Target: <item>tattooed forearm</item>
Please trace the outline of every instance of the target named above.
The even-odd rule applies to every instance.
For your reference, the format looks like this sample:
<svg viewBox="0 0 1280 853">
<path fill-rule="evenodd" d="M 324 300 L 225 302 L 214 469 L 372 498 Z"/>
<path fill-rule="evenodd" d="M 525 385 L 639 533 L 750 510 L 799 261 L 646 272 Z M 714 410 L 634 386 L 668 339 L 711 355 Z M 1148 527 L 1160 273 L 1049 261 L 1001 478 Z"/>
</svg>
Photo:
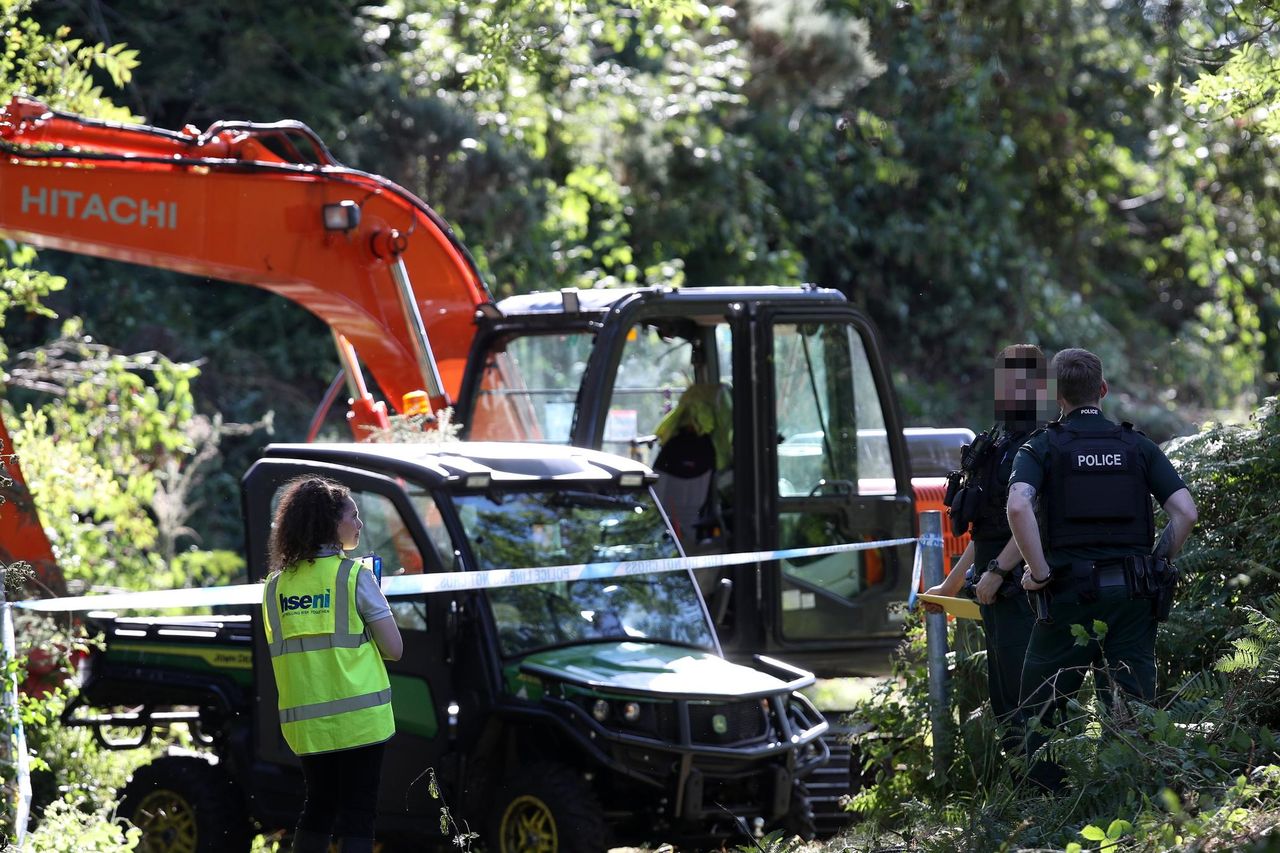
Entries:
<svg viewBox="0 0 1280 853">
<path fill-rule="evenodd" d="M 1020 482 L 1012 484 L 1009 488 L 1009 495 L 1019 495 L 1024 497 L 1029 501 L 1034 501 L 1036 493 L 1036 488 L 1027 483 Z"/>
</svg>

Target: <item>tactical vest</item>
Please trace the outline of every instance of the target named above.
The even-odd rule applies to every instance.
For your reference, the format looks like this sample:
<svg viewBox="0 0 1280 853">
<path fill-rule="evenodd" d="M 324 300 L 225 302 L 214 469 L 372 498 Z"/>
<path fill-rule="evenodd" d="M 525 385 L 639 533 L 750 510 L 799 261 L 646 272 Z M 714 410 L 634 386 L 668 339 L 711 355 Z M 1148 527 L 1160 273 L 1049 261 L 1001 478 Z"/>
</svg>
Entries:
<svg viewBox="0 0 1280 853">
<path fill-rule="evenodd" d="M 1095 431 L 1077 429 L 1058 422 L 1048 424 L 1048 464 L 1046 468 L 1044 523 L 1048 548 L 1130 546 L 1146 550 L 1151 547 L 1154 535 L 1154 517 L 1147 481 L 1141 466 L 1138 436 L 1130 423 L 1109 424 L 1109 428 Z"/>
<path fill-rule="evenodd" d="M 963 488 L 976 489 L 977 503 L 966 514 L 973 536 L 982 540 L 1007 539 L 1012 535 L 1006 517 L 1007 497 L 1007 478 L 1002 482 L 999 473 L 1006 455 L 1020 447 L 1029 434 L 1024 432 L 1002 433 L 997 425 L 979 436 L 962 452 L 961 481 Z M 954 513 L 956 508 L 948 503 Z"/>
<path fill-rule="evenodd" d="M 299 755 L 334 751 L 383 742 L 395 734 L 389 679 L 381 655 L 358 613 L 356 594 L 358 567 L 353 560 L 335 556 L 300 562 L 295 568 L 274 574 L 265 585 L 263 607 L 264 627 L 279 696 L 279 719 L 286 742 Z"/>
</svg>

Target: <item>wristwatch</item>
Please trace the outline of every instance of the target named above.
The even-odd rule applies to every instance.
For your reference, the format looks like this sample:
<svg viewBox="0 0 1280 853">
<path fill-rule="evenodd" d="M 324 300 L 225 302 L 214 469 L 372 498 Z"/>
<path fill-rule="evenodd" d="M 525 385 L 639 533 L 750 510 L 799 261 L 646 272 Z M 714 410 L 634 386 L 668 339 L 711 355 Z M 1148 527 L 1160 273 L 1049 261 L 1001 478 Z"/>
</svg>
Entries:
<svg viewBox="0 0 1280 853">
<path fill-rule="evenodd" d="M 989 572 L 993 572 L 1003 579 L 1007 579 L 1012 569 L 1001 569 L 998 558 L 994 558 L 987 564 L 986 571 Z"/>
</svg>

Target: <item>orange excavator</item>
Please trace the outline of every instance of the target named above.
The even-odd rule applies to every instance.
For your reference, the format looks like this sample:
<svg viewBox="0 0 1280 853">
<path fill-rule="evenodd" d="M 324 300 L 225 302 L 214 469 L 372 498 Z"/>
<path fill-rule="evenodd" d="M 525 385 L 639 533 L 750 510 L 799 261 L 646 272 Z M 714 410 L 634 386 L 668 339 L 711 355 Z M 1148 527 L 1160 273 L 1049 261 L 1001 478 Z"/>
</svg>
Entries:
<svg viewBox="0 0 1280 853">
<path fill-rule="evenodd" d="M 907 447 L 882 346 L 871 321 L 840 292 L 813 286 L 573 289 L 492 300 L 473 262 L 445 222 L 417 197 L 387 179 L 341 166 L 314 133 L 300 123 L 219 122 L 203 132 L 116 124 L 59 113 L 20 97 L 0 110 L 0 237 L 253 286 L 284 296 L 320 317 L 332 330 L 352 403 L 348 418 L 358 438 L 387 423 L 388 411 L 365 387 L 364 367 L 403 413 L 432 412 L 451 404 L 464 438 L 560 443 L 630 455 L 661 470 L 660 489 L 687 553 L 769 552 L 862 542 L 901 541 L 916 534 L 916 502 L 929 496 L 913 489 Z M 911 586 L 911 547 L 895 545 L 813 558 L 779 557 L 700 576 L 709 609 L 729 655 L 779 654 L 824 676 L 880 672 L 901 635 L 900 603 Z M 32 513 L 0 510 L 0 560 L 29 559 L 58 587 L 52 553 Z M 679 430 L 660 430 L 683 406 L 692 414 Z M 30 510 L 19 489 L 14 504 Z M 680 444 L 694 456 L 676 458 Z"/>
<path fill-rule="evenodd" d="M 296 122 L 269 123 L 219 122 L 203 132 L 189 126 L 177 132 L 136 125 L 125 125 L 54 112 L 41 103 L 18 97 L 0 112 L 0 235 L 32 245 L 124 261 L 258 287 L 280 295 L 310 310 L 332 329 L 351 402 L 348 418 L 355 435 L 389 424 L 386 405 L 370 395 L 360 366 L 363 362 L 390 400 L 417 399 L 423 411 L 435 412 L 457 397 L 473 332 L 472 314 L 489 296 L 472 259 L 444 221 L 420 199 L 386 179 L 340 165 L 310 128 Z M 12 463 L 11 510 L 0 514 L 0 560 L 31 560 L 42 577 L 56 582 L 52 552 L 26 496 L 20 469 Z M 0 423 L 0 438 L 9 449 L 8 435 Z"/>
</svg>

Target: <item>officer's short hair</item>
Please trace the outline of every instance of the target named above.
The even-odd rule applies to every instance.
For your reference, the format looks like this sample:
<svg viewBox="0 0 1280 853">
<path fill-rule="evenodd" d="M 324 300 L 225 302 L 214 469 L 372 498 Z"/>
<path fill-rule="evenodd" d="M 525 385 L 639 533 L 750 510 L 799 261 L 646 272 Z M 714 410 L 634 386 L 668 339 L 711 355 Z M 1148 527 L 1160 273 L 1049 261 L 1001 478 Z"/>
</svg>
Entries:
<svg viewBox="0 0 1280 853">
<path fill-rule="evenodd" d="M 1009 369 L 1024 368 L 1030 370 L 1035 378 L 1042 379 L 1046 377 L 1046 359 L 1041 349 L 1037 345 L 1024 343 L 1006 346 L 998 353 L 995 359 L 995 368 L 1000 369 Z"/>
<path fill-rule="evenodd" d="M 1103 369 L 1101 359 L 1091 352 L 1080 348 L 1069 348 L 1058 352 L 1054 357 L 1051 365 L 1056 376 L 1058 393 L 1067 404 L 1078 405 L 1097 401 L 1100 397 L 1103 378 Z"/>
</svg>

